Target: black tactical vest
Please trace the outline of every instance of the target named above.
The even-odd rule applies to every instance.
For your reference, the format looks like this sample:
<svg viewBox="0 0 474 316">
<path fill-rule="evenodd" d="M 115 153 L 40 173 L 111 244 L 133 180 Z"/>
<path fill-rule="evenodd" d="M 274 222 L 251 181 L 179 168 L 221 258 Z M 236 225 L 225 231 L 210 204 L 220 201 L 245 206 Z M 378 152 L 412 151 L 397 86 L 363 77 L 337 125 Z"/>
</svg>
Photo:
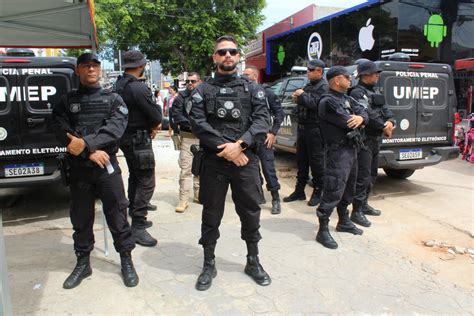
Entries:
<svg viewBox="0 0 474 316">
<path fill-rule="evenodd" d="M 203 90 L 205 106 L 209 124 L 226 138 L 232 140 L 238 140 L 244 132 L 247 131 L 251 124 L 251 114 L 252 110 L 251 101 L 251 95 L 249 89 L 249 83 L 243 79 L 239 78 L 232 81 L 224 83 L 218 82 L 214 80 L 204 83 L 205 86 Z"/>
<path fill-rule="evenodd" d="M 372 102 L 372 95 L 376 93 L 360 84 L 353 88 L 356 90 L 360 90 L 363 94 L 363 100 L 357 100 L 358 103 L 365 107 L 369 116 L 369 122 L 364 130 L 365 134 L 372 136 L 381 136 L 384 127 L 385 121 L 383 116 L 382 107 L 380 106 L 375 106 Z"/>
</svg>

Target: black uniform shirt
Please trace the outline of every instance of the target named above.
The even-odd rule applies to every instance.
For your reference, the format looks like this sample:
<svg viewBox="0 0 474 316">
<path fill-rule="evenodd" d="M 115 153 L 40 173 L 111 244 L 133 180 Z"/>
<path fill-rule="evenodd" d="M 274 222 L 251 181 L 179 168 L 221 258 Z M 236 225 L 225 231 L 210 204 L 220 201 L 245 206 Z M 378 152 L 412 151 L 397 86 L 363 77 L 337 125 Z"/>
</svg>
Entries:
<svg viewBox="0 0 474 316">
<path fill-rule="evenodd" d="M 188 110 L 188 103 L 190 99 L 192 91 L 187 89 L 186 90 L 179 92 L 177 96 L 173 102 L 173 105 L 171 109 L 174 123 L 179 125 L 180 130 L 190 132 L 190 124 Z"/>
<path fill-rule="evenodd" d="M 321 120 L 321 132 L 326 143 L 339 143 L 345 139 L 345 135 L 352 130 L 347 125 L 347 121 L 350 119 L 352 114 L 362 116 L 364 120 L 363 124 L 368 124 L 368 115 L 365 109 L 356 102 L 350 102 L 350 98 L 343 93 L 330 89 L 328 93 L 323 96 L 319 104 L 319 116 Z"/>
<path fill-rule="evenodd" d="M 77 137 L 83 138 L 87 147 L 80 156 L 84 159 L 88 159 L 89 153 L 99 150 L 104 150 L 111 154 L 115 154 L 118 148 L 118 144 L 124 132 L 127 125 L 128 112 L 125 104 L 122 99 L 118 94 L 111 92 L 104 92 L 101 87 L 95 88 L 80 86 L 78 90 L 70 92 L 66 97 L 62 97 L 59 103 L 54 106 L 52 114 L 53 124 L 53 128 L 60 143 L 64 146 L 69 145 L 69 139 L 66 135 L 67 132 Z M 76 127 L 70 118 L 72 114 L 71 109 L 71 105 L 66 103 L 73 98 L 81 103 L 87 103 L 97 101 L 105 97 L 110 97 L 112 101 L 109 115 L 103 122 L 102 126 L 98 128 L 92 133 L 85 135 L 78 135 Z"/>
<path fill-rule="evenodd" d="M 273 123 L 269 132 L 275 135 L 278 133 L 278 132 L 284 119 L 284 114 L 279 97 L 275 95 L 274 91 L 270 88 L 271 87 L 265 84 L 261 86 L 265 89 L 266 97 L 268 102 L 270 113 L 273 118 Z"/>
<path fill-rule="evenodd" d="M 162 114 L 160 109 L 154 101 L 152 93 L 145 84 L 132 75 L 126 73 L 117 80 L 116 87 L 128 108 L 129 112 L 129 116 L 126 134 L 133 134 L 138 130 L 150 130 L 162 122 Z M 122 91 L 119 87 L 125 85 Z"/>
<path fill-rule="evenodd" d="M 214 128 L 209 121 L 206 112 L 206 106 L 204 96 L 210 90 L 210 86 L 215 85 L 219 87 L 225 86 L 230 83 L 236 80 L 245 80 L 236 74 L 230 75 L 224 75 L 217 73 L 215 78 L 210 79 L 203 83 L 193 90 L 192 97 L 192 108 L 190 114 L 191 127 L 194 135 L 200 140 L 200 144 L 207 150 L 218 151 L 217 146 L 230 142 L 235 142 L 237 139 L 230 139 Z M 265 134 L 269 131 L 270 121 L 270 116 L 264 93 L 263 88 L 256 83 L 252 83 L 246 80 L 249 88 L 250 96 L 250 103 L 252 107 L 250 116 L 251 120 L 250 127 L 246 130 L 239 131 L 241 135 L 239 139 L 243 140 L 247 145 L 251 146 L 255 143 L 257 135 Z"/>
<path fill-rule="evenodd" d="M 299 120 L 298 123 L 301 124 L 318 124 L 318 107 L 319 101 L 322 95 L 328 92 L 328 85 L 326 79 L 324 79 L 310 81 L 303 89 L 304 91 L 297 99 L 298 107 L 306 108 L 309 112 L 309 114 L 305 120 Z"/>
</svg>

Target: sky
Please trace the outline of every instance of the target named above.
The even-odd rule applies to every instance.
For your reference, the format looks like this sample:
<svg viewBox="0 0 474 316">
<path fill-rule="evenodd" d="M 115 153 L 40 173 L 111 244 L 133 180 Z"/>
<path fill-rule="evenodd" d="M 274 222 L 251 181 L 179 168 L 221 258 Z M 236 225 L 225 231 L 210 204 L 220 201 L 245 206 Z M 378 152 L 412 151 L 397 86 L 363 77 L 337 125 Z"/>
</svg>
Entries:
<svg viewBox="0 0 474 316">
<path fill-rule="evenodd" d="M 265 19 L 262 25 L 258 29 L 259 32 L 282 20 L 291 15 L 312 4 L 319 6 L 326 6 L 348 8 L 357 5 L 361 3 L 366 2 L 365 0 L 266 0 L 267 4 L 263 12 Z"/>
</svg>

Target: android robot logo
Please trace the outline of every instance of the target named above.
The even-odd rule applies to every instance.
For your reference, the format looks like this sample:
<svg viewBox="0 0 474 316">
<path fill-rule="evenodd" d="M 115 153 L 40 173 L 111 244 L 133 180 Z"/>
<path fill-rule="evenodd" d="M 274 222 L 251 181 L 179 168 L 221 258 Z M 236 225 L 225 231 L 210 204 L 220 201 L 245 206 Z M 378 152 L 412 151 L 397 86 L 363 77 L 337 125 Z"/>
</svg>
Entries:
<svg viewBox="0 0 474 316">
<path fill-rule="evenodd" d="M 285 54 L 284 47 L 281 45 L 280 44 L 278 51 L 277 58 L 280 65 L 283 65 L 283 63 L 285 59 Z"/>
<path fill-rule="evenodd" d="M 444 24 L 443 18 L 439 14 L 434 14 L 430 16 L 428 22 L 424 26 L 424 35 L 430 43 L 430 47 L 438 47 L 439 45 L 447 34 L 447 28 Z"/>
</svg>

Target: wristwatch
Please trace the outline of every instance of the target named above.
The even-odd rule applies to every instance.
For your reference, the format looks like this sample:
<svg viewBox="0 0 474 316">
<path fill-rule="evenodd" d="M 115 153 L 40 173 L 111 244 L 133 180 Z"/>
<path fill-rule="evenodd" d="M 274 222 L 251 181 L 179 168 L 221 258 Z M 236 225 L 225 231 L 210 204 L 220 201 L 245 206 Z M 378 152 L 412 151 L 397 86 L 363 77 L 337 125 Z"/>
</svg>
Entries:
<svg viewBox="0 0 474 316">
<path fill-rule="evenodd" d="M 240 146 L 242 150 L 246 150 L 248 148 L 248 144 L 246 143 L 242 140 L 238 140 L 237 142 Z"/>
</svg>

